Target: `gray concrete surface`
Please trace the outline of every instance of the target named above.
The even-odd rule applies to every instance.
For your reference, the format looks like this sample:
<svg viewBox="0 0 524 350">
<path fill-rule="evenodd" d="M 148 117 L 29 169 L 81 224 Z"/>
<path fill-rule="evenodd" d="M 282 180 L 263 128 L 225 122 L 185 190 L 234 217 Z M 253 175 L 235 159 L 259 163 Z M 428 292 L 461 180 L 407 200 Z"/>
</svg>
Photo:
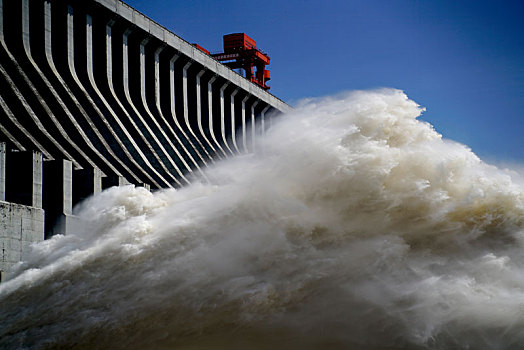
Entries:
<svg viewBox="0 0 524 350">
<path fill-rule="evenodd" d="M 16 1 L 0 0 L 0 245 L 2 252 L 0 275 L 5 277 L 9 267 L 24 258 L 32 242 L 37 242 L 56 234 L 66 234 L 74 229 L 77 220 L 72 213 L 76 204 L 108 187 L 132 184 L 153 190 L 187 185 L 197 174 L 205 180 L 205 168 L 216 161 L 256 149 L 255 134 L 262 134 L 271 122 L 270 115 L 291 110 L 287 104 L 249 81 L 149 18 L 119 0 L 22 0 Z"/>
</svg>

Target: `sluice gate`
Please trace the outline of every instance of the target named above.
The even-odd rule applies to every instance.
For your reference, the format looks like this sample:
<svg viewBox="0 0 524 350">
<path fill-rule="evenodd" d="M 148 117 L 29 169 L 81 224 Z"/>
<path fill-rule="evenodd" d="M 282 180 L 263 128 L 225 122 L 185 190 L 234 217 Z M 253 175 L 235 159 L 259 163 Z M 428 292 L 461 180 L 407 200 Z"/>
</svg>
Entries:
<svg viewBox="0 0 524 350">
<path fill-rule="evenodd" d="M 1 250 L 0 271 L 4 272 L 15 263 L 23 259 L 29 245 L 54 235 L 66 233 L 74 223 L 72 208 L 83 199 L 108 187 L 129 184 L 155 189 L 184 186 L 189 183 L 195 173 L 201 173 L 206 166 L 235 155 L 251 152 L 257 147 L 255 135 L 263 133 L 270 121 L 270 116 L 291 109 L 288 105 L 210 56 L 119 0 L 0 0 L 0 240 Z"/>
</svg>

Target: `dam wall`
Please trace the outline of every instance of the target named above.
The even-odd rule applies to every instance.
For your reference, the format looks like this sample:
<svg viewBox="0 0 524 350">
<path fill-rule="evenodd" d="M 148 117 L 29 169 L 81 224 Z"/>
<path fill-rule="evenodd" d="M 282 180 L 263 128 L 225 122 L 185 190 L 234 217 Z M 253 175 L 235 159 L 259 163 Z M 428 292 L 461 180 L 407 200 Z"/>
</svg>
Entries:
<svg viewBox="0 0 524 350">
<path fill-rule="evenodd" d="M 0 0 L 0 242 L 2 249 L 1 271 L 6 272 L 11 265 L 21 260 L 32 242 L 37 242 L 56 234 L 65 234 L 75 222 L 72 208 L 82 200 L 109 187 L 130 184 L 154 189 L 186 186 L 208 166 L 222 159 L 251 152 L 257 148 L 255 135 L 263 134 L 272 116 L 290 109 L 285 103 L 163 27 L 119 0 Z"/>
</svg>

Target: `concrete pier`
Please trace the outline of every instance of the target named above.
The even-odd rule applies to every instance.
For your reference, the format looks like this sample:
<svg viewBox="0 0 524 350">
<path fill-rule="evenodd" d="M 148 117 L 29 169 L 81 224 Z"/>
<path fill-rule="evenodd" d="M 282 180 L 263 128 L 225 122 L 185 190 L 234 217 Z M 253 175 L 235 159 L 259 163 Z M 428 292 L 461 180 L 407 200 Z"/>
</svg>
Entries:
<svg viewBox="0 0 524 350">
<path fill-rule="evenodd" d="M 162 188 L 186 186 L 197 174 L 205 176 L 205 168 L 219 160 L 256 150 L 255 134 L 262 134 L 269 124 L 269 115 L 290 110 L 288 105 L 160 25 L 119 0 L 0 0 L 0 245 L 3 253 L 0 270 L 5 272 L 11 265 L 22 258 L 30 242 L 36 242 L 56 234 L 67 234 L 75 220 L 72 210 L 76 204 L 107 187 L 132 184 L 153 190 Z"/>
<path fill-rule="evenodd" d="M 45 211 L 45 236 L 48 238 L 56 234 L 66 234 L 68 229 L 74 219 L 72 216 L 73 200 L 73 175 L 72 162 L 64 160 L 45 161 L 44 168 L 44 176 L 43 207 Z"/>
</svg>

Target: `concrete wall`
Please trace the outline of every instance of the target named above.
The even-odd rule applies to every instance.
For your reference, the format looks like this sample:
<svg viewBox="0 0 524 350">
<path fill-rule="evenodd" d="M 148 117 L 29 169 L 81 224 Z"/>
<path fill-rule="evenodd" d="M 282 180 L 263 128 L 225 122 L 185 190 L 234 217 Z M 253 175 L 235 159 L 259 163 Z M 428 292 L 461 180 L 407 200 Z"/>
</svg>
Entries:
<svg viewBox="0 0 524 350">
<path fill-rule="evenodd" d="M 44 240 L 44 209 L 0 201 L 0 247 L 1 251 L 0 268 L 0 275 L 5 277 L 10 267 L 14 264 L 24 259 L 29 250 L 30 245 L 35 242 L 39 242 Z"/>
<path fill-rule="evenodd" d="M 257 149 L 254 135 L 263 133 L 273 115 L 291 109 L 288 105 L 119 0 L 0 0 L 0 228 L 0 243 L 4 258 L 0 271 L 22 258 L 28 242 L 37 241 L 58 233 L 67 233 L 75 219 L 71 211 L 76 203 L 105 188 L 129 183 L 152 189 L 184 186 L 214 162 Z"/>
</svg>

